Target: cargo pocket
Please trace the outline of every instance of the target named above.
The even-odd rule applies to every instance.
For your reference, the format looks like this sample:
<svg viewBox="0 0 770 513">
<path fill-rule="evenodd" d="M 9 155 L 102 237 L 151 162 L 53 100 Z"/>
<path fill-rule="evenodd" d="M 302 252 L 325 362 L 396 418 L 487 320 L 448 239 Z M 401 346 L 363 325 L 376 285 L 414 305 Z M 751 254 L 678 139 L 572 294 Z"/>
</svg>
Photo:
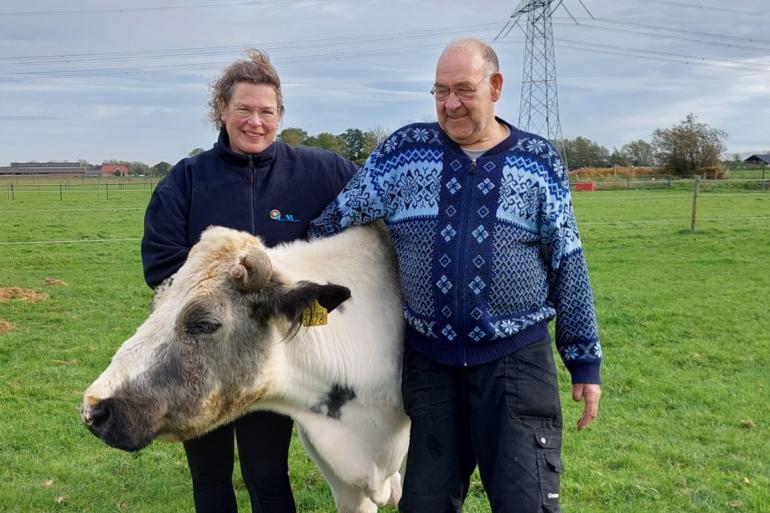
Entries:
<svg viewBox="0 0 770 513">
<path fill-rule="evenodd" d="M 540 487 L 541 499 L 544 511 L 551 513 L 556 513 L 560 512 L 559 504 L 560 488 L 560 476 L 562 469 L 560 454 L 560 436 L 557 432 L 545 430 L 535 430 L 535 436 L 537 447 L 537 461 Z"/>
<path fill-rule="evenodd" d="M 555 368 L 550 353 L 550 345 L 537 344 L 506 356 L 498 368 L 496 375 L 497 379 L 504 379 L 505 403 L 511 418 L 522 418 L 555 419 L 561 423 L 561 412 Z"/>
</svg>

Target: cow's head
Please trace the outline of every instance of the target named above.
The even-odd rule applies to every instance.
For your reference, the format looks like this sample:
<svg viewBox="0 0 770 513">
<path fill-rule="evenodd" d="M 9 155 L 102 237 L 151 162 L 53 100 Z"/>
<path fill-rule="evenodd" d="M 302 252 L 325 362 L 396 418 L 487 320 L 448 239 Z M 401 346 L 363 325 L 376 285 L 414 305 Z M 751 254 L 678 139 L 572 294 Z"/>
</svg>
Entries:
<svg viewBox="0 0 770 513">
<path fill-rule="evenodd" d="M 82 420 L 90 430 L 108 444 L 126 450 L 139 450 L 158 436 L 184 440 L 198 436 L 243 414 L 253 402 L 271 396 L 272 376 L 280 362 L 270 358 L 278 344 L 288 343 L 301 324 L 303 313 L 317 303 L 330 311 L 351 296 L 348 288 L 302 281 L 291 283 L 281 275 L 280 263 L 271 262 L 260 240 L 248 234 L 214 226 L 204 232 L 199 243 L 193 247 L 186 262 L 169 283 L 157 290 L 150 316 L 118 350 L 109 366 L 87 390 L 81 408 Z"/>
</svg>

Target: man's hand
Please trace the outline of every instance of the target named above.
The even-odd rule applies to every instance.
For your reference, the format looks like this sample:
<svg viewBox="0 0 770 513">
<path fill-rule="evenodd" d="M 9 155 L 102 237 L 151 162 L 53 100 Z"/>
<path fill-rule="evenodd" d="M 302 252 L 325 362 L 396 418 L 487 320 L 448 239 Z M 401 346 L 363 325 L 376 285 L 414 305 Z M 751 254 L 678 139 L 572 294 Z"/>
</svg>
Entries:
<svg viewBox="0 0 770 513">
<path fill-rule="evenodd" d="M 574 401 L 578 401 L 585 400 L 585 405 L 583 413 L 577 423 L 577 428 L 579 431 L 583 429 L 591 423 L 598 413 L 598 407 L 601 395 L 601 389 L 599 384 L 573 384 L 572 393 L 572 397 Z"/>
</svg>

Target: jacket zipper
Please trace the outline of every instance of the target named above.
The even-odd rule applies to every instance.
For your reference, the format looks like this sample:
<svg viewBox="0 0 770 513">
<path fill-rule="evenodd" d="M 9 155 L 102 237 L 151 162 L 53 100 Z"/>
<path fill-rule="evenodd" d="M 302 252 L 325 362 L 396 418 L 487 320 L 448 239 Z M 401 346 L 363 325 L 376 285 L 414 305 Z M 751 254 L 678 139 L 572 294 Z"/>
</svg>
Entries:
<svg viewBox="0 0 770 513">
<path fill-rule="evenodd" d="M 458 285 L 456 293 L 456 309 L 458 321 L 458 328 L 461 332 L 466 329 L 465 317 L 464 313 L 465 307 L 463 299 L 464 288 L 465 255 L 464 246 L 466 239 L 467 226 L 469 217 L 468 212 L 471 208 L 472 187 L 476 165 L 476 159 L 472 159 L 466 177 L 465 197 L 463 205 L 465 210 L 461 212 L 462 216 L 462 220 L 461 227 L 459 231 L 458 246 L 459 257 L 458 258 Z M 467 366 L 467 350 L 463 344 L 463 366 Z"/>
<path fill-rule="evenodd" d="M 249 193 L 249 198 L 251 217 L 251 230 L 252 234 L 256 235 L 256 216 L 254 187 L 255 179 L 255 170 L 254 166 L 253 157 L 249 154 L 249 173 L 248 177 Z"/>
</svg>

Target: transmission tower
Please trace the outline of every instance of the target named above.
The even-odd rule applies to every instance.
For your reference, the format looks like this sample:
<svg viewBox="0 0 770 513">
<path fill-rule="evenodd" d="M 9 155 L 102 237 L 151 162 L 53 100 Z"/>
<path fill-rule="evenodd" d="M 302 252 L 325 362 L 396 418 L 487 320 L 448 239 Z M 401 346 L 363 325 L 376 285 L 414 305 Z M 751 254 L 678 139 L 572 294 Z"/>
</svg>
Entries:
<svg viewBox="0 0 770 513">
<path fill-rule="evenodd" d="M 561 5 L 577 24 L 576 19 L 563 4 L 563 0 L 523 0 L 494 40 L 508 35 L 512 29 L 518 25 L 522 18 L 526 18 L 525 41 L 524 61 L 518 125 L 523 129 L 543 136 L 561 146 L 562 134 L 559 113 L 554 44 L 552 22 L 552 15 Z M 593 17 L 581 0 L 578 0 L 589 15 Z"/>
</svg>

